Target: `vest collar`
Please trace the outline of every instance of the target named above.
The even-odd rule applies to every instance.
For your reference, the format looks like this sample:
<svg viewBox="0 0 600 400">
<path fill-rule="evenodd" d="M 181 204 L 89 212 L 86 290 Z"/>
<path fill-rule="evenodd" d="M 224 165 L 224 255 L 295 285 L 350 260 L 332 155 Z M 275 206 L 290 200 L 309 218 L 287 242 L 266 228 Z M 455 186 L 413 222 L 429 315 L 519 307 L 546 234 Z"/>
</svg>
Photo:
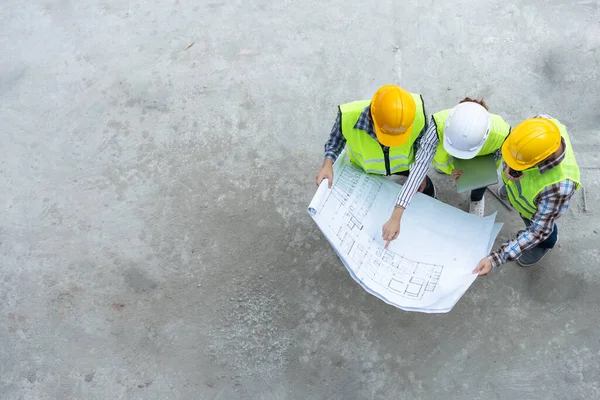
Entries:
<svg viewBox="0 0 600 400">
<path fill-rule="evenodd" d="M 361 130 L 366 131 L 368 135 L 377 140 L 377 137 L 374 128 L 371 116 L 370 109 L 370 104 L 364 108 L 359 117 L 353 129 L 357 129 Z"/>
<path fill-rule="evenodd" d="M 540 174 L 547 172 L 553 168 L 557 166 L 564 160 L 566 153 L 566 145 L 564 139 L 565 138 L 561 138 L 561 145 L 563 148 L 563 150 L 559 156 L 552 160 L 545 160 L 539 163 L 538 166 Z"/>
</svg>

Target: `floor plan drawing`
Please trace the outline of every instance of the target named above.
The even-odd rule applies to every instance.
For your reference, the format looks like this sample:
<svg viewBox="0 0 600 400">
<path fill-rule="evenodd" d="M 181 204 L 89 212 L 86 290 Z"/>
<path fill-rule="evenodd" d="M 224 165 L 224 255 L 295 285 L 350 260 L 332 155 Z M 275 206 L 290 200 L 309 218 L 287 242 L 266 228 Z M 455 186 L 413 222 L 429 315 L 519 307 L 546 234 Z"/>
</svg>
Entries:
<svg viewBox="0 0 600 400">
<path fill-rule="evenodd" d="M 443 272 L 443 266 L 439 265 L 414 261 L 386 249 L 373 242 L 365 244 L 358 237 L 358 233 L 354 235 L 340 227 L 341 236 L 337 237 L 342 241 L 339 250 L 344 253 L 354 262 L 356 275 L 364 279 L 372 281 L 374 285 L 384 286 L 404 297 L 416 299 L 421 299 L 425 293 L 434 291 Z"/>
<path fill-rule="evenodd" d="M 334 180 L 332 188 L 328 190 L 326 182 L 319 187 L 308 208 L 309 213 L 323 232 L 354 279 L 370 293 L 399 308 L 412 311 L 435 312 L 448 312 L 476 278 L 471 272 L 478 261 L 487 252 L 487 248 L 497 233 L 492 234 L 494 216 L 483 218 L 472 216 L 464 212 L 422 195 L 417 195 L 411 206 L 410 214 L 402 218 L 401 237 L 385 249 L 381 234 L 382 225 L 387 219 L 401 187 L 385 177 L 368 175 L 341 156 L 334 165 Z M 441 238 L 439 229 L 435 229 L 436 234 L 428 230 L 428 226 L 439 228 L 445 225 L 449 227 Z M 462 250 L 467 245 L 480 250 Z M 429 243 L 425 248 L 421 243 Z M 451 250 L 461 248 L 459 252 Z"/>
<path fill-rule="evenodd" d="M 340 205 L 344 205 L 352 194 L 361 176 L 361 171 L 355 165 L 348 164 L 343 168 L 339 177 L 337 177 L 336 184 L 332 191 L 332 195 L 340 202 Z"/>
<path fill-rule="evenodd" d="M 339 242 L 341 250 L 346 253 L 350 253 L 358 235 L 363 229 L 363 222 L 371 208 L 380 190 L 382 183 L 373 177 L 367 176 L 357 167 L 351 164 L 346 164 L 341 170 L 329 195 L 325 201 L 328 207 L 329 213 L 328 224 L 331 231 L 335 232 L 336 238 Z"/>
<path fill-rule="evenodd" d="M 375 244 L 365 251 L 362 245 L 357 246 L 357 256 L 352 258 L 357 261 L 357 275 L 364 275 L 365 278 L 373 281 L 373 283 L 381 286 L 386 285 L 391 290 L 404 297 L 416 299 L 421 299 L 426 292 L 432 292 L 435 290 L 443 271 L 443 266 L 414 261 L 384 249 Z M 374 246 L 375 250 L 371 250 Z"/>
<path fill-rule="evenodd" d="M 363 222 L 371 208 L 382 186 L 382 182 L 375 177 L 367 175 L 360 179 L 362 173 L 355 165 L 348 164 L 343 168 L 336 184 L 331 193 L 333 203 L 339 202 L 333 217 L 329 222 L 330 229 L 336 233 L 335 238 L 339 244 L 338 251 L 347 255 L 356 262 L 356 274 L 372 281 L 377 285 L 387 285 L 387 288 L 404 297 L 415 299 L 421 299 L 426 292 L 434 292 L 443 270 L 443 266 L 416 262 L 385 249 L 372 241 L 367 243 L 360 242 L 359 236 L 363 228 Z"/>
</svg>

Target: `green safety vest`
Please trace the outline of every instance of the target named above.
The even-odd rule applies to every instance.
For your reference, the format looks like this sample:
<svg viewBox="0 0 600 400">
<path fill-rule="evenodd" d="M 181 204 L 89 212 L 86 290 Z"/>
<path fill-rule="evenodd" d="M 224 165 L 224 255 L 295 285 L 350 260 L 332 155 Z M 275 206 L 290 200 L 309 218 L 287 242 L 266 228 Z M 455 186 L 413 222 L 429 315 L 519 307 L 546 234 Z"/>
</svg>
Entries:
<svg viewBox="0 0 600 400">
<path fill-rule="evenodd" d="M 444 130 L 445 124 L 451 110 L 447 109 L 433 114 L 433 118 L 436 124 L 437 132 L 439 141 L 433 161 L 433 166 L 447 174 L 451 174 L 454 169 L 453 157 L 446 151 L 443 145 L 444 137 Z M 499 115 L 491 114 L 492 124 L 490 133 L 484 145 L 476 156 L 491 154 L 500 149 L 505 139 L 508 135 L 510 131 L 510 125 L 506 122 Z M 497 167 L 500 166 L 501 160 L 497 160 Z"/>
<path fill-rule="evenodd" d="M 370 104 L 370 100 L 357 101 L 339 105 L 341 113 L 341 127 L 342 133 L 346 140 L 347 148 L 351 162 L 361 167 L 365 172 L 383 175 L 389 175 L 408 170 L 410 166 L 415 160 L 414 143 L 419 136 L 425 124 L 426 118 L 421 95 L 411 93 L 416 105 L 416 113 L 409 139 L 406 143 L 401 146 L 387 148 L 383 148 L 379 142 L 364 131 L 354 128 L 362 111 Z"/>
<path fill-rule="evenodd" d="M 550 119 L 560 130 L 561 135 L 565 142 L 565 157 L 558 165 L 542 174 L 537 166 L 531 168 L 523 171 L 523 177 L 517 181 L 507 179 L 504 169 L 502 172 L 502 178 L 506 186 L 507 192 L 510 202 L 517 211 L 526 218 L 530 219 L 537 210 L 535 199 L 542 190 L 548 186 L 568 179 L 576 183 L 576 189 L 580 188 L 580 172 L 572 148 L 569 136 L 565 126 L 556 119 Z"/>
</svg>

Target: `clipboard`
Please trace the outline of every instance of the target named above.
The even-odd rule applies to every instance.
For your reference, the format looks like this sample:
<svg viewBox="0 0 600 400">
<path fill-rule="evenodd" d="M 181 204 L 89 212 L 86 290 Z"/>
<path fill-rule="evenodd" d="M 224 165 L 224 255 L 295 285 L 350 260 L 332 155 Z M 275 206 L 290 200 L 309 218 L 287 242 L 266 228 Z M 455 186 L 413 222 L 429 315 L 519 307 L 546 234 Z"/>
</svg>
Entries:
<svg viewBox="0 0 600 400">
<path fill-rule="evenodd" d="M 466 160 L 454 158 L 454 163 L 455 169 L 463 171 L 463 174 L 456 181 L 457 192 L 460 193 L 496 184 L 499 182 L 496 164 L 494 158 L 494 154 L 489 154 L 487 155 L 474 157 L 474 159 Z"/>
</svg>

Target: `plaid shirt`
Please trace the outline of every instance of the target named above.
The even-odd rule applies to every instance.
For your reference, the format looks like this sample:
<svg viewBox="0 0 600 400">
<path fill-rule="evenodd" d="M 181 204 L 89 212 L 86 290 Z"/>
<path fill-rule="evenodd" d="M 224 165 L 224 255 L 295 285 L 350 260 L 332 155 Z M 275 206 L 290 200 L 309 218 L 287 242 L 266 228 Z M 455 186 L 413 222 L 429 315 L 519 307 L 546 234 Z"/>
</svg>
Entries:
<svg viewBox="0 0 600 400">
<path fill-rule="evenodd" d="M 329 158 L 335 161 L 344 148 L 346 143 L 346 140 L 342 133 L 341 126 L 341 111 L 338 110 L 337 116 L 331 131 L 329 139 L 325 144 L 325 158 Z M 354 127 L 356 129 L 362 130 L 366 131 L 369 136 L 378 141 L 374 128 L 369 105 L 362 111 Z M 423 134 L 428 128 L 429 125 L 426 122 L 413 146 L 415 152 L 418 150 L 420 141 Z M 423 109 L 425 114 L 425 106 L 423 103 Z M 382 146 L 383 148 L 387 148 L 387 146 Z"/>
<path fill-rule="evenodd" d="M 331 131 L 330 136 L 324 147 L 325 147 L 325 158 L 329 158 L 335 161 L 344 148 L 346 143 L 346 140 L 342 133 L 341 126 L 341 111 L 338 110 L 337 117 Z M 366 131 L 372 138 L 377 139 L 374 129 L 370 111 L 370 104 L 361 113 L 354 127 L 354 128 Z"/>
<path fill-rule="evenodd" d="M 499 249 L 493 252 L 488 256 L 494 268 L 499 266 L 509 261 L 517 259 L 524 251 L 534 247 L 546 239 L 552 233 L 555 221 L 568 209 L 570 201 L 576 189 L 576 183 L 568 179 L 548 186 L 541 191 L 535 199 L 536 211 L 530 220 L 531 222 L 530 226 L 525 230 L 520 231 L 515 239 L 507 241 L 501 245 Z M 538 165 L 541 174 L 545 173 L 558 165 L 563 161 L 566 152 L 564 151 L 556 159 L 549 161 L 544 161 Z M 564 139 L 562 142 L 564 147 Z"/>
</svg>

